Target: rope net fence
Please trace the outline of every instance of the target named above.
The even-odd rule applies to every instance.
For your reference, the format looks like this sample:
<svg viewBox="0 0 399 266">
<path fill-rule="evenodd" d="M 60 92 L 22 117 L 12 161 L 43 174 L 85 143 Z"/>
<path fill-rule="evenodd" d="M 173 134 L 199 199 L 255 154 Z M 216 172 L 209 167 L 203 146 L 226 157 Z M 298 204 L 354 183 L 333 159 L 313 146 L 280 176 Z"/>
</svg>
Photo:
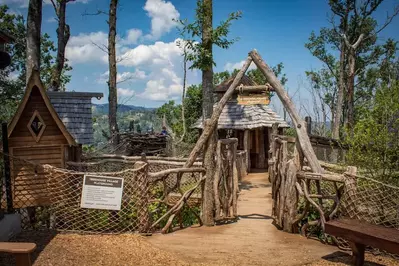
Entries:
<svg viewBox="0 0 399 266">
<path fill-rule="evenodd" d="M 199 222 L 199 217 L 202 193 L 203 169 L 195 166 L 188 169 L 181 168 L 184 162 L 149 161 L 110 159 L 87 163 L 66 163 L 68 170 L 48 165 L 43 165 L 16 157 L 10 156 L 12 196 L 12 208 L 21 215 L 23 229 L 52 229 L 77 232 L 114 234 L 128 232 L 149 233 L 160 230 L 167 224 L 168 212 L 178 203 L 184 204 L 176 215 L 177 219 L 173 219 L 168 227 L 181 226 L 189 226 Z M 120 210 L 82 208 L 81 203 L 85 176 L 119 178 L 123 178 L 123 187 Z M 4 183 L 3 181 L 1 203 L 2 209 L 7 209 L 7 202 Z M 182 200 L 183 196 L 187 197 Z"/>
<path fill-rule="evenodd" d="M 342 182 L 338 182 L 329 180 L 313 180 L 309 179 L 303 180 L 303 188 L 307 186 L 309 195 L 314 197 L 313 202 L 320 208 L 319 211 L 314 204 L 309 204 L 305 196 L 299 196 L 298 213 L 303 213 L 305 208 L 308 208 L 308 212 L 302 219 L 300 225 L 302 234 L 311 237 L 315 237 L 326 243 L 335 244 L 340 248 L 344 250 L 350 250 L 350 246 L 345 239 L 328 235 L 323 232 L 322 221 L 324 218 L 326 221 L 339 218 L 350 218 L 376 225 L 382 226 L 395 229 L 399 231 L 399 187 L 394 184 L 390 184 L 363 176 L 346 174 L 345 172 L 342 176 Z M 369 251 L 375 254 L 386 253 L 374 248 L 369 247 Z M 387 254 L 393 257 L 399 260 L 399 256 L 392 254 Z M 323 196 L 317 198 L 315 195 Z"/>
</svg>

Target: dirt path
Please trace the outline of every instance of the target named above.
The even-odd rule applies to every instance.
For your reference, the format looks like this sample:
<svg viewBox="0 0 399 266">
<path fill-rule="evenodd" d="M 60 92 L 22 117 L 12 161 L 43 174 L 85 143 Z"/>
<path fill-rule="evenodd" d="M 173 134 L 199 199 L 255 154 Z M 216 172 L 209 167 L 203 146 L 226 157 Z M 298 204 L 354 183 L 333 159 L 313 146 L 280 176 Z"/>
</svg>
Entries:
<svg viewBox="0 0 399 266">
<path fill-rule="evenodd" d="M 243 181 L 238 206 L 240 220 L 236 223 L 221 226 L 209 227 L 191 228 L 165 235 L 154 235 L 146 240 L 159 248 L 178 255 L 183 259 L 193 262 L 211 263 L 215 265 L 221 264 L 238 265 L 302 265 L 320 260 L 322 256 L 330 255 L 338 251 L 335 247 L 325 245 L 313 240 L 309 240 L 298 235 L 290 234 L 279 231 L 272 225 L 271 210 L 272 205 L 271 192 L 271 186 L 267 179 L 267 173 L 254 173 L 247 176 Z"/>
</svg>

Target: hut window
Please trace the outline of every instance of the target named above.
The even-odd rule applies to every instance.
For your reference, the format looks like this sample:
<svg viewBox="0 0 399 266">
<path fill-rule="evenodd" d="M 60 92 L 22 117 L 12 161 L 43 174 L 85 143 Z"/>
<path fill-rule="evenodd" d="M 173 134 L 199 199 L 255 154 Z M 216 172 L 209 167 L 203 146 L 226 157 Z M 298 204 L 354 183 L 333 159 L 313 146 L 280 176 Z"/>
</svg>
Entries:
<svg viewBox="0 0 399 266">
<path fill-rule="evenodd" d="M 27 126 L 34 139 L 35 139 L 37 143 L 40 140 L 41 136 L 43 133 L 46 126 L 43 119 L 42 118 L 37 110 L 33 113 L 33 114 Z"/>
</svg>

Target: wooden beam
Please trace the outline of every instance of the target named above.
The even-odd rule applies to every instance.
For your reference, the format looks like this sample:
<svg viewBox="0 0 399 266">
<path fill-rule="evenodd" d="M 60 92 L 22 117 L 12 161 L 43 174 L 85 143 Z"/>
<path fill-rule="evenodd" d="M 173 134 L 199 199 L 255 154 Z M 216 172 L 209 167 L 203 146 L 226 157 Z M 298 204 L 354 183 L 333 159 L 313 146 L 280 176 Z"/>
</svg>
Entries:
<svg viewBox="0 0 399 266">
<path fill-rule="evenodd" d="M 315 173 L 323 173 L 323 169 L 319 163 L 317 158 L 311 145 L 307 132 L 305 122 L 301 118 L 295 108 L 294 104 L 288 95 L 281 83 L 275 75 L 273 71 L 263 60 L 257 51 L 253 49 L 249 54 L 253 61 L 262 73 L 263 73 L 267 80 L 275 90 L 281 101 L 288 112 L 289 113 L 295 127 L 298 137 L 299 142 L 302 149 L 305 157 L 306 157 L 311 168 Z"/>
<path fill-rule="evenodd" d="M 243 66 L 234 79 L 232 83 L 229 88 L 220 100 L 217 105 L 214 109 L 211 117 L 209 123 L 207 123 L 203 130 L 203 131 L 196 144 L 192 150 L 184 166 L 185 167 L 191 167 L 197 158 L 198 155 L 205 144 L 214 130 L 216 130 L 217 126 L 218 120 L 223 109 L 228 100 L 230 99 L 233 94 L 235 89 L 241 81 L 242 78 L 252 62 L 252 59 L 249 55 Z"/>
<path fill-rule="evenodd" d="M 238 86 L 235 90 L 241 93 L 259 93 L 268 91 L 272 91 L 273 89 L 270 85 L 266 84 L 268 85 L 264 85 L 246 86 Z"/>
</svg>

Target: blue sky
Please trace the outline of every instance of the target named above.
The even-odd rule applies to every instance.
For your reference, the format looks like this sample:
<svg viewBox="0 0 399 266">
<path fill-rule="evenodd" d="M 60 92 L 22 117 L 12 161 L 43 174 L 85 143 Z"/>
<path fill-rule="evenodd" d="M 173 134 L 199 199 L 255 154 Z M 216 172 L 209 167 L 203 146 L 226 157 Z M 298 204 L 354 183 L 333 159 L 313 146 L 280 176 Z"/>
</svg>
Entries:
<svg viewBox="0 0 399 266">
<path fill-rule="evenodd" d="M 127 80 L 118 84 L 120 102 L 149 107 L 156 107 L 171 99 L 179 99 L 181 91 L 183 74 L 181 53 L 176 46 L 177 33 L 172 18 L 193 19 L 196 5 L 196 0 L 120 0 L 118 12 L 117 31 L 119 36 L 117 51 L 122 60 L 118 65 L 119 80 Z M 228 50 L 214 49 L 216 65 L 215 71 L 231 70 L 235 66 L 239 66 L 251 49 L 257 49 L 267 63 L 273 66 L 283 61 L 288 79 L 287 87 L 291 93 L 296 92 L 295 96 L 306 102 L 310 96 L 306 88 L 304 71 L 321 67 L 320 62 L 310 54 L 304 45 L 313 29 L 316 33 L 322 26 L 328 26 L 327 18 L 329 11 L 327 0 L 288 0 L 284 1 L 272 0 L 214 0 L 214 25 L 225 19 L 229 13 L 240 10 L 243 14 L 241 19 L 233 23 L 230 36 L 241 38 Z M 71 38 L 67 48 L 67 55 L 73 68 L 71 83 L 67 85 L 67 90 L 82 91 L 103 92 L 105 96 L 100 102 L 107 102 L 107 88 L 106 84 L 108 68 L 106 54 L 98 47 L 107 44 L 107 24 L 105 15 L 93 16 L 82 16 L 83 13 L 93 13 L 99 10 L 108 10 L 109 0 L 78 0 L 67 5 L 67 22 L 71 28 Z M 43 15 L 42 32 L 46 32 L 56 41 L 54 10 L 50 4 L 43 4 Z M 381 34 L 381 41 L 389 37 L 399 40 L 399 17 Z M 14 12 L 26 13 L 27 0 L 0 0 L 0 3 L 7 3 Z M 382 21 L 398 0 L 386 0 L 375 16 Z M 188 84 L 200 83 L 200 73 L 195 71 L 188 74 Z M 277 99 L 273 100 L 276 111 L 282 112 Z"/>
</svg>

